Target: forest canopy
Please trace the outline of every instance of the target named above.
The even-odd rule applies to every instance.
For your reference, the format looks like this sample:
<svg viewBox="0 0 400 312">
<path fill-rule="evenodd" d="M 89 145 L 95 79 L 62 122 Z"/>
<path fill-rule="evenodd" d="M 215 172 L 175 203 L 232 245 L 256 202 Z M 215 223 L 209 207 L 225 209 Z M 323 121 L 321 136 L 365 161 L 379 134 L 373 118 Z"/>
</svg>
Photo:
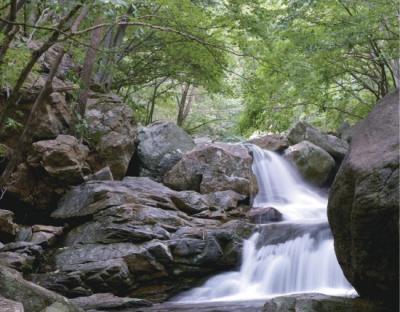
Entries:
<svg viewBox="0 0 400 312">
<path fill-rule="evenodd" d="M 60 58 L 71 57 L 73 64 L 65 76 L 72 84 L 69 91 L 74 100 L 75 128 L 78 133 L 85 125 L 85 110 L 88 92 L 92 90 L 115 93 L 133 108 L 137 119 L 143 126 L 159 119 L 172 120 L 192 133 L 206 134 L 226 139 L 238 135 L 249 135 L 255 131 L 283 132 L 300 119 L 333 131 L 344 123 L 353 123 L 366 115 L 377 101 L 399 85 L 399 2 L 389 0 L 313 0 L 113 0 L 80 1 L 60 0 L 0 0 L 0 84 L 5 100 L 1 103 L 0 116 L 1 131 L 8 127 L 24 127 L 13 118 L 18 111 L 18 103 L 24 83 L 37 76 L 38 62 L 45 52 L 56 46 Z"/>
</svg>

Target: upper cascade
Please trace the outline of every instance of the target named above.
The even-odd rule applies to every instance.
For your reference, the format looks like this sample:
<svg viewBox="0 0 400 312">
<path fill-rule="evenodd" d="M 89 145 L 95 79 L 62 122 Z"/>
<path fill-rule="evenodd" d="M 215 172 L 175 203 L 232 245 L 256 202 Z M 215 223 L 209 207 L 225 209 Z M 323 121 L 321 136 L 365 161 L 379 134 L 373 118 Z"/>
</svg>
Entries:
<svg viewBox="0 0 400 312">
<path fill-rule="evenodd" d="M 326 197 L 321 196 L 317 191 L 303 181 L 295 169 L 289 162 L 279 155 L 273 152 L 262 149 L 255 145 L 247 145 L 251 151 L 254 159 L 252 169 L 256 177 L 259 188 L 259 190 L 253 201 L 253 207 L 273 207 L 281 212 L 286 220 L 299 220 L 310 219 L 327 220 L 326 212 L 327 202 Z"/>
</svg>

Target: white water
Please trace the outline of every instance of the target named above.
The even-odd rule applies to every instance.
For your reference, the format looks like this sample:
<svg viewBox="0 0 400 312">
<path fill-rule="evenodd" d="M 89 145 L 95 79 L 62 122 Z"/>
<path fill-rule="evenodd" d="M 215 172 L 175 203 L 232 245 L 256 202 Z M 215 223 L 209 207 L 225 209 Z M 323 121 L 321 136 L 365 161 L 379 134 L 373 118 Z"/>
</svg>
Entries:
<svg viewBox="0 0 400 312">
<path fill-rule="evenodd" d="M 330 237 L 317 236 L 313 237 L 308 233 L 280 244 L 264 246 L 258 249 L 256 248 L 263 243 L 258 241 L 261 237 L 259 233 L 255 233 L 243 244 L 242 263 L 239 271 L 220 274 L 211 278 L 202 286 L 191 290 L 180 295 L 176 299 L 181 302 L 228 301 L 261 299 L 286 294 L 306 292 L 316 292 L 333 295 L 354 295 L 355 292 L 345 278 L 337 261 L 333 245 L 333 241 Z M 327 220 L 326 213 L 327 199 L 320 195 L 303 181 L 294 169 L 280 156 L 272 152 L 266 151 L 254 146 L 250 146 L 254 156 L 253 168 L 259 187 L 259 192 L 253 202 L 253 207 L 273 207 L 279 210 L 286 220 L 290 220 L 296 224 L 307 224 L 314 221 L 324 222 Z"/>
<path fill-rule="evenodd" d="M 252 168 L 257 180 L 259 191 L 253 202 L 253 207 L 273 207 L 279 210 L 283 214 L 285 219 L 290 220 L 313 219 L 327 219 L 326 213 L 327 199 L 318 194 L 317 192 L 303 181 L 293 166 L 287 162 L 284 158 L 274 152 L 263 150 L 255 145 L 250 146 L 254 159 Z"/>
</svg>

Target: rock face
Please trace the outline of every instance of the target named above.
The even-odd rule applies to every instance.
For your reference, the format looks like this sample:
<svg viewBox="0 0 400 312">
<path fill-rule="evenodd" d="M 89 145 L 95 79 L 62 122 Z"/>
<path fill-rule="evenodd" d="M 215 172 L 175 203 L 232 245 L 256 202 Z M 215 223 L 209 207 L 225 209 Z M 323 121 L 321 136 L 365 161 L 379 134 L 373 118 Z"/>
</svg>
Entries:
<svg viewBox="0 0 400 312">
<path fill-rule="evenodd" d="M 320 312 L 388 312 L 391 310 L 388 310 L 371 302 L 360 299 L 336 297 L 319 294 L 302 294 L 278 297 L 268 300 L 265 304 L 263 310 L 265 312 L 285 312 L 289 311 Z"/>
<path fill-rule="evenodd" d="M 181 160 L 165 175 L 163 180 L 165 184 L 177 190 L 193 190 L 203 194 L 218 191 L 232 190 L 240 194 L 248 196 L 257 192 L 256 180 L 251 168 L 252 162 L 252 158 L 247 149 L 241 145 L 228 144 L 224 143 L 213 143 L 211 144 L 204 144 L 197 146 L 191 151 L 185 154 Z"/>
<path fill-rule="evenodd" d="M 148 176 L 159 179 L 179 161 L 184 153 L 195 147 L 194 143 L 191 137 L 182 129 L 178 127 L 172 122 L 155 122 L 147 127 L 141 129 L 138 134 L 138 139 L 137 154 L 139 162 L 139 176 Z"/>
<path fill-rule="evenodd" d="M 71 185 L 83 182 L 83 177 L 91 171 L 86 161 L 89 151 L 88 147 L 79 143 L 75 137 L 67 135 L 59 135 L 56 139 L 52 140 L 39 141 L 32 144 L 32 154 L 28 157 L 28 162 L 32 168 L 42 167 L 47 174 L 51 177 L 58 180 L 60 183 L 71 184 Z"/>
<path fill-rule="evenodd" d="M 18 227 L 13 221 L 14 215 L 11 211 L 7 210 L 4 210 L 0 209 L 0 242 L 3 243 L 10 241 L 11 241 L 15 238 L 17 233 Z"/>
<path fill-rule="evenodd" d="M 90 144 L 90 148 L 82 144 L 75 137 L 58 133 L 68 132 L 68 125 L 64 124 L 62 129 L 57 129 L 45 135 L 54 138 L 35 141 L 28 153 L 26 160 L 19 165 L 11 177 L 7 187 L 8 193 L 21 201 L 30 205 L 37 209 L 46 209 L 54 205 L 70 186 L 76 185 L 84 181 L 84 177 L 92 172 L 109 168 L 112 174 L 107 174 L 109 180 L 113 178 L 120 179 L 124 177 L 135 148 L 136 126 L 131 109 L 117 97 L 112 95 L 102 95 L 91 93 L 88 101 L 87 116 L 88 128 L 84 134 Z M 38 120 L 45 125 L 55 122 L 48 116 L 49 120 Z M 7 133 L 13 138 L 12 133 Z M 14 147 L 10 143 L 10 148 Z"/>
<path fill-rule="evenodd" d="M 377 104 L 371 113 L 354 127 L 352 137 L 350 152 L 344 160 L 329 194 L 328 216 L 335 241 L 335 249 L 340 264 L 347 278 L 362 297 L 374 298 L 397 304 L 399 279 L 399 244 L 398 237 L 399 229 L 398 225 L 399 215 L 399 138 L 398 101 L 399 95 L 398 91 L 387 96 Z"/>
<path fill-rule="evenodd" d="M 73 304 L 64 297 L 46 289 L 25 280 L 22 277 L 19 273 L 11 269 L 0 266 L 0 295 L 11 300 L 22 303 L 24 307 L 25 311 L 34 312 L 48 312 L 52 311 L 75 312 L 84 312 Z"/>
<path fill-rule="evenodd" d="M 250 139 L 247 143 L 253 144 L 259 146 L 260 148 L 276 152 L 281 153 L 287 148 L 289 147 L 289 143 L 287 138 L 283 135 L 277 135 L 274 134 L 270 135 L 265 135 L 252 139 Z"/>
<path fill-rule="evenodd" d="M 337 137 L 333 135 L 326 134 L 321 132 L 317 129 L 304 122 L 298 122 L 295 126 L 290 132 L 288 136 L 288 139 L 291 144 L 296 144 L 301 142 L 305 140 L 310 142 L 321 148 L 330 154 L 336 160 L 340 162 L 346 154 L 348 150 L 348 144 L 344 141 Z"/>
<path fill-rule="evenodd" d="M 323 186 L 331 176 L 335 167 L 335 160 L 324 150 L 310 142 L 307 141 L 303 141 L 292 146 L 285 150 L 284 156 L 296 167 L 304 179 L 314 185 L 319 186 Z"/>
<path fill-rule="evenodd" d="M 262 208 L 253 208 L 247 213 L 247 217 L 254 223 L 259 224 L 263 224 L 271 222 L 275 222 L 282 221 L 283 217 L 281 213 L 279 211 L 272 207 L 266 207 Z"/>
<path fill-rule="evenodd" d="M 5 312 L 24 312 L 24 309 L 22 304 L 18 302 L 13 301 L 2 297 L 0 295 L 0 311 Z"/>
<path fill-rule="evenodd" d="M 112 94 L 108 94 L 90 93 L 87 106 L 86 118 L 88 126 L 88 135 L 95 147 L 92 156 L 91 166 L 96 171 L 108 165 L 115 179 L 122 179 L 126 173 L 135 149 L 136 125 L 132 110 L 117 96 Z"/>
<path fill-rule="evenodd" d="M 223 224 L 209 216 L 190 216 L 183 211 L 196 214 L 214 210 L 217 205 L 228 210 L 235 208 L 242 196 L 233 192 L 219 192 L 202 195 L 194 192 L 177 192 L 145 177 L 128 177 L 121 181 L 90 181 L 74 188 L 62 199 L 57 210 L 53 212 L 52 217 L 61 220 L 70 220 L 77 225 L 66 236 L 62 248 L 56 250 L 50 262 L 54 264 L 48 273 L 33 275 L 34 281 L 46 287 L 67 296 L 89 296 L 95 293 L 112 293 L 119 296 L 129 296 L 159 300 L 165 299 L 178 291 L 190 286 L 209 274 L 238 265 L 240 258 L 242 240 L 251 234 L 253 226 L 244 222 L 232 221 Z"/>
<path fill-rule="evenodd" d="M 72 302 L 83 309 L 88 310 L 101 310 L 112 311 L 131 310 L 134 308 L 151 306 L 152 304 L 148 301 L 142 299 L 128 298 L 123 298 L 115 296 L 109 293 L 102 293 L 84 297 L 80 297 L 71 299 L 71 303 Z"/>
</svg>

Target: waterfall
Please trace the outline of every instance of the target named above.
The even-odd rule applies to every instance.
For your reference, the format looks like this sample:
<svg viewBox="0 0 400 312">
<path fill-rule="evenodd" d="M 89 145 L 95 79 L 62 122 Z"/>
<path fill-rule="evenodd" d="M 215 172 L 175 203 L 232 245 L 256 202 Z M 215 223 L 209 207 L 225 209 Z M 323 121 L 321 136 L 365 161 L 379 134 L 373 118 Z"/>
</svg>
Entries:
<svg viewBox="0 0 400 312">
<path fill-rule="evenodd" d="M 273 207 L 282 213 L 285 221 L 269 226 L 261 227 L 261 231 L 253 234 L 248 240 L 244 241 L 241 266 L 239 271 L 223 273 L 210 278 L 203 286 L 192 289 L 178 296 L 175 300 L 182 302 L 226 301 L 262 299 L 280 295 L 305 292 L 316 292 L 333 295 L 354 295 L 355 292 L 345 278 L 336 258 L 333 245 L 333 240 L 328 227 L 326 213 L 327 199 L 302 180 L 294 168 L 279 155 L 252 145 L 248 147 L 253 152 L 253 171 L 257 179 L 259 191 L 253 202 L 253 207 Z M 272 230 L 277 231 L 294 232 L 286 240 L 278 243 L 269 243 L 267 237 L 272 235 Z M 288 228 L 302 228 L 302 231 L 288 231 Z"/>
<path fill-rule="evenodd" d="M 257 180 L 259 191 L 253 202 L 253 207 L 273 207 L 280 211 L 286 220 L 315 219 L 327 219 L 326 215 L 327 199 L 318 194 L 313 188 L 305 183 L 301 178 L 294 167 L 290 164 L 282 157 L 274 152 L 263 150 L 257 146 L 251 145 L 249 147 L 252 152 L 254 161 L 253 162 L 252 168 Z"/>
</svg>

